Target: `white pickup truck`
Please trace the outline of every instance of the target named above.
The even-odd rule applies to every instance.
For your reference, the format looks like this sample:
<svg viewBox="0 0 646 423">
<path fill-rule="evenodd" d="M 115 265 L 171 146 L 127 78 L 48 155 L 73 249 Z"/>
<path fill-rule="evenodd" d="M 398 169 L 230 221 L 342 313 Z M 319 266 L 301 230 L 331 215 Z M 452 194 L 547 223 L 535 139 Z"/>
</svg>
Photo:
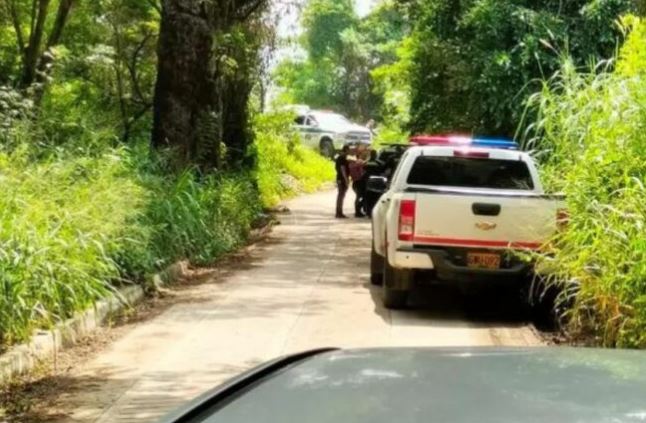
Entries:
<svg viewBox="0 0 646 423">
<path fill-rule="evenodd" d="M 415 273 L 427 274 L 429 280 L 456 283 L 463 287 L 481 283 L 518 282 L 525 281 L 532 272 L 532 265 L 518 258 L 513 250 L 535 250 L 541 248 L 557 230 L 560 220 L 565 218 L 562 197 L 544 194 L 535 163 L 528 153 L 517 151 L 514 143 L 483 143 L 462 139 L 454 141 L 441 139 L 424 146 L 412 146 L 403 156 L 390 182 L 380 177 L 372 177 L 368 183 L 368 190 L 385 191 L 372 212 L 372 230 L 371 279 L 374 284 L 383 284 L 383 301 L 387 308 L 405 308 Z"/>
</svg>

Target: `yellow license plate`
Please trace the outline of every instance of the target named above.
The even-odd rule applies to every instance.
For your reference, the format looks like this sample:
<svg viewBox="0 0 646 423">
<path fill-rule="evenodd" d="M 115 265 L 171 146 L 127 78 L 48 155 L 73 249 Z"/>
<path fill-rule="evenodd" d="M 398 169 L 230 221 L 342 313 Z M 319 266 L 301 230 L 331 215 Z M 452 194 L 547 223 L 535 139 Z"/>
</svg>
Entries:
<svg viewBox="0 0 646 423">
<path fill-rule="evenodd" d="M 501 257 L 499 254 L 487 253 L 467 253 L 467 264 L 469 268 L 480 269 L 499 269 L 501 265 Z"/>
</svg>

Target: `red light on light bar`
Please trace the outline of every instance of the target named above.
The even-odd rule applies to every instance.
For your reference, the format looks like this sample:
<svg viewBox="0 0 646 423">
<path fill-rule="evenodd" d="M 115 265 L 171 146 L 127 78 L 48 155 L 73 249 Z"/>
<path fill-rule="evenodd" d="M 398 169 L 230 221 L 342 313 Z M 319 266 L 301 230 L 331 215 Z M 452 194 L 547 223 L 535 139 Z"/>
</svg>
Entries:
<svg viewBox="0 0 646 423">
<path fill-rule="evenodd" d="M 485 138 L 475 138 L 471 136 L 459 135 L 417 135 L 410 138 L 410 143 L 419 146 L 444 146 L 467 147 L 473 147 L 493 149 L 518 150 L 519 148 L 518 144 L 512 140 L 505 139 Z"/>
<path fill-rule="evenodd" d="M 488 152 L 484 152 L 467 150 L 454 150 L 453 155 L 455 156 L 453 157 L 468 158 L 480 158 L 487 159 L 491 156 Z"/>
<path fill-rule="evenodd" d="M 410 138 L 411 143 L 417 144 L 421 146 L 428 145 L 470 145 L 472 141 L 472 138 L 467 136 L 453 135 L 448 136 L 444 135 L 418 135 Z"/>
</svg>

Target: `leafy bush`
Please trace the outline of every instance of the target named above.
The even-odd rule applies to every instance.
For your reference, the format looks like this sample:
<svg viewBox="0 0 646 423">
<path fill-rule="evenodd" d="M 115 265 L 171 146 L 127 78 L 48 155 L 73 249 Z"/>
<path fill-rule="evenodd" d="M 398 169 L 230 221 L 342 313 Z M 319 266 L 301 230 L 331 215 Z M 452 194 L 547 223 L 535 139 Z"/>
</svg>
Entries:
<svg viewBox="0 0 646 423">
<path fill-rule="evenodd" d="M 539 124 L 540 146 L 544 154 L 546 183 L 552 190 L 562 190 L 567 194 L 571 220 L 568 228 L 555 239 L 555 256 L 542 258 L 557 270 L 555 280 L 565 287 L 564 297 L 574 305 L 568 313 L 569 329 L 576 333 L 598 333 L 603 344 L 609 346 L 646 346 L 646 158 L 646 59 L 642 48 L 646 40 L 646 23 L 634 23 L 635 28 L 621 52 L 615 73 L 595 72 L 588 74 L 578 73 L 570 61 L 559 74 L 544 86 L 542 94 L 534 99 L 540 106 Z"/>
<path fill-rule="evenodd" d="M 383 83 L 378 83 L 372 71 L 381 66 L 396 62 L 398 47 L 407 30 L 400 3 L 392 0 L 380 1 L 367 16 L 359 17 L 354 10 L 353 2 L 345 0 L 314 0 L 306 3 L 302 15 L 303 36 L 299 40 L 304 53 L 303 57 L 292 57 L 284 59 L 275 70 L 275 82 L 281 89 L 280 99 L 285 102 L 308 105 L 314 108 L 332 109 L 356 120 L 365 122 L 370 119 L 387 120 L 393 112 L 394 103 L 401 104 L 397 94 L 386 91 Z"/>
<path fill-rule="evenodd" d="M 256 189 L 250 176 L 244 175 L 209 176 L 201 180 L 192 172 L 188 171 L 176 178 L 164 178 L 156 177 L 152 184 L 152 193 L 167 193 L 151 198 L 144 221 L 146 227 L 150 228 L 151 234 L 149 251 L 163 264 L 169 264 L 175 260 L 186 258 L 196 264 L 207 264 L 215 258 L 240 246 L 245 240 L 253 222 L 258 216 L 261 209 Z"/>
<path fill-rule="evenodd" d="M 32 125 L 18 126 L 13 138 L 0 153 L 0 184 L 3 194 L 0 198 L 0 345 L 19 341 L 28 337 L 34 327 L 53 324 L 89 306 L 96 300 L 126 281 L 140 281 L 178 259 L 187 259 L 196 264 L 206 264 L 243 244 L 263 205 L 273 205 L 284 197 L 303 191 L 312 191 L 333 177 L 331 163 L 314 152 L 301 146 L 298 136 L 290 128 L 291 117 L 279 115 L 257 116 L 256 128 L 259 163 L 253 174 L 224 174 L 201 176 L 190 169 L 179 175 L 167 172 L 164 160 L 149 152 L 146 144 L 132 149 L 108 147 L 110 142 L 100 138 L 82 148 L 75 142 L 53 142 L 54 147 L 31 146 L 25 141 L 49 131 Z M 78 137 L 90 136 L 86 125 L 80 125 L 71 132 Z M 54 127 L 61 124 L 55 117 L 48 122 Z"/>
<path fill-rule="evenodd" d="M 290 127 L 294 117 L 287 113 L 257 115 L 255 123 L 256 146 L 258 154 L 258 165 L 255 174 L 263 205 L 267 207 L 273 206 L 281 199 L 302 192 L 310 192 L 321 187 L 327 181 L 332 181 L 334 177 L 333 167 L 330 161 L 320 156 L 317 152 L 302 145 L 299 135 Z"/>
<path fill-rule="evenodd" d="M 138 281 L 178 259 L 188 259 L 197 264 L 205 264 L 241 245 L 260 210 L 259 195 L 249 175 L 228 175 L 200 178 L 189 170 L 178 177 L 165 175 L 157 165 L 146 162 L 146 157 L 120 148 L 93 157 L 54 156 L 34 164 L 29 156 L 19 151 L 0 154 L 0 183 L 4 189 L 0 201 L 0 343 L 10 343 L 26 338 L 35 325 L 47 325 L 68 317 L 76 311 L 83 309 L 124 281 Z"/>
<path fill-rule="evenodd" d="M 614 53 L 620 35 L 614 22 L 635 4 L 630 0 L 575 0 L 563 1 L 541 0 L 484 0 L 463 2 L 454 0 L 421 0 L 416 2 L 410 2 L 413 27 L 411 44 L 413 57 L 409 71 L 411 88 L 411 114 L 410 129 L 414 132 L 470 132 L 513 136 L 517 127 L 525 100 L 541 87 L 533 82 L 542 77 L 548 78 L 560 67 L 559 58 L 554 50 L 566 50 L 578 66 L 607 58 Z"/>
<path fill-rule="evenodd" d="M 0 153 L 0 183 L 3 193 L 0 197 L 0 341 L 10 342 L 27 337 L 34 322 L 48 322 L 68 317 L 73 311 L 87 307 L 91 302 L 111 289 L 110 281 L 121 278 L 119 266 L 112 258 L 139 249 L 147 240 L 133 238 L 131 229 L 135 227 L 146 202 L 146 193 L 137 183 L 126 163 L 123 151 L 117 150 L 96 158 L 71 158 L 63 160 L 55 157 L 40 163 L 32 164 L 27 156 L 20 152 Z"/>
</svg>

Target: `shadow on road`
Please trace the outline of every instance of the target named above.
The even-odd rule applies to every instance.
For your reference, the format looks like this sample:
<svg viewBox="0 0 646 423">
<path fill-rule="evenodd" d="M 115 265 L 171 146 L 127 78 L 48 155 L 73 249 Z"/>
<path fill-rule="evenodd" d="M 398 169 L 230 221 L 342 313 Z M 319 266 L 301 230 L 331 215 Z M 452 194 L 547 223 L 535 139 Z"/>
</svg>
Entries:
<svg viewBox="0 0 646 423">
<path fill-rule="evenodd" d="M 508 325 L 515 325 L 528 323 L 531 319 L 520 295 L 508 289 L 502 289 L 495 287 L 470 294 L 464 294 L 459 289 L 448 286 L 418 286 L 412 291 L 407 310 L 396 310 L 401 316 L 415 317 L 409 321 L 421 325 L 425 325 L 431 321 L 440 322 L 448 327 L 452 321 L 459 323 L 469 322 L 471 327 L 489 327 L 495 324 Z M 375 304 L 375 311 L 386 321 L 388 313 L 382 306 L 382 288 L 366 284 L 366 288 L 370 290 L 371 296 Z"/>
</svg>

